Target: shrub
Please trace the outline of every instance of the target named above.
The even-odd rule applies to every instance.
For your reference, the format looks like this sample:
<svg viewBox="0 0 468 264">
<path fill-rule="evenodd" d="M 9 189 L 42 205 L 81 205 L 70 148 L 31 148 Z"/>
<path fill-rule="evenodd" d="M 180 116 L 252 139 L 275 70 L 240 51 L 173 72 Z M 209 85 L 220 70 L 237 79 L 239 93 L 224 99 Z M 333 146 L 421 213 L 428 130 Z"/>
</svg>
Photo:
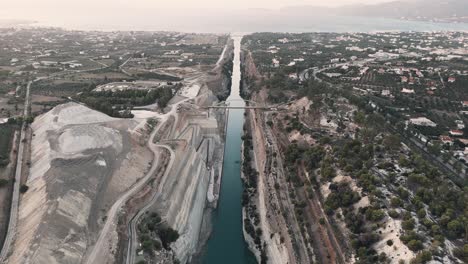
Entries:
<svg viewBox="0 0 468 264">
<path fill-rule="evenodd" d="M 389 210 L 388 213 L 389 216 L 393 218 L 399 218 L 400 216 L 400 214 L 395 210 Z"/>
<path fill-rule="evenodd" d="M 415 226 L 415 220 L 412 218 L 409 219 L 402 222 L 402 228 L 405 230 L 413 230 Z"/>
<path fill-rule="evenodd" d="M 7 185 L 9 181 L 5 179 L 0 179 L 0 188 L 6 186 Z"/>
<path fill-rule="evenodd" d="M 29 187 L 27 185 L 23 184 L 22 186 L 21 184 L 20 191 L 22 193 L 24 193 L 28 191 Z"/>
<path fill-rule="evenodd" d="M 409 241 L 407 245 L 410 250 L 414 251 L 418 251 L 423 249 L 423 245 L 421 241 L 417 240 L 413 240 Z"/>
</svg>

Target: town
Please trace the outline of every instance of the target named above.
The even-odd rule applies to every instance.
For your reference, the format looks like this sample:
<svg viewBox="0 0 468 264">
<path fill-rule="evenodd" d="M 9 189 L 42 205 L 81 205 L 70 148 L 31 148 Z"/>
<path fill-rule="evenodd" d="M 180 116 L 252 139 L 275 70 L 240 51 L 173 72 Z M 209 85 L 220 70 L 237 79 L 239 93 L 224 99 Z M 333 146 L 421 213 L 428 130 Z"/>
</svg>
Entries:
<svg viewBox="0 0 468 264">
<path fill-rule="evenodd" d="M 250 240 L 249 246 L 260 260 L 267 262 L 272 259 L 287 259 L 295 263 L 425 263 L 432 260 L 442 263 L 466 262 L 466 234 L 463 227 L 466 223 L 466 203 L 467 121 L 466 108 L 468 77 L 468 41 L 466 33 L 452 32 L 419 33 L 407 32 L 383 32 L 379 33 L 254 33 L 243 38 L 243 64 L 242 95 L 259 105 L 278 104 L 289 110 L 277 112 L 248 111 L 244 145 L 244 204 L 247 213 L 244 220 Z"/>
</svg>

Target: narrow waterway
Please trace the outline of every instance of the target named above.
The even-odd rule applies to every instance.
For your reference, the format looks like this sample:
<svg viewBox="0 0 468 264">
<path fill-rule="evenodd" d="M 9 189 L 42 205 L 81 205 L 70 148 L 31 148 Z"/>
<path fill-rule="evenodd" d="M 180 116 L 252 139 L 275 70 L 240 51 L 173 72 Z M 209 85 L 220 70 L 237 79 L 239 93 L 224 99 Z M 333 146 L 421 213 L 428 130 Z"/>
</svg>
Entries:
<svg viewBox="0 0 468 264">
<path fill-rule="evenodd" d="M 242 211 L 241 198 L 242 194 L 241 169 L 241 150 L 244 119 L 244 109 L 229 109 L 223 169 L 220 197 L 218 207 L 213 216 L 213 228 L 212 233 L 206 247 L 206 250 L 201 262 L 204 264 L 256 264 L 255 258 L 248 248 L 243 238 L 242 225 Z M 240 49 L 242 36 L 233 36 L 235 49 L 231 93 L 227 100 L 231 106 L 244 106 L 245 102 L 241 99 L 239 89 L 241 77 L 240 66 Z"/>
</svg>

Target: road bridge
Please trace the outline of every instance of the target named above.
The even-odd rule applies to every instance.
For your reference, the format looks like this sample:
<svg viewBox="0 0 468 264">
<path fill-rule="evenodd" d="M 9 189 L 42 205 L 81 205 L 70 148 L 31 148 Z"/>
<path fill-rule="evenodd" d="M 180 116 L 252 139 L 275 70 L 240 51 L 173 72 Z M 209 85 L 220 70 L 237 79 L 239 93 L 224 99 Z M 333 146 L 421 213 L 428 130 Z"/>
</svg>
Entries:
<svg viewBox="0 0 468 264">
<path fill-rule="evenodd" d="M 273 111 L 284 110 L 280 108 L 279 109 L 278 105 L 258 105 L 257 102 L 250 100 L 236 99 L 232 99 L 225 102 L 221 102 L 213 105 L 204 107 L 206 109 L 255 109 Z M 248 105 L 231 105 L 232 102 L 242 102 L 250 104 Z"/>
</svg>

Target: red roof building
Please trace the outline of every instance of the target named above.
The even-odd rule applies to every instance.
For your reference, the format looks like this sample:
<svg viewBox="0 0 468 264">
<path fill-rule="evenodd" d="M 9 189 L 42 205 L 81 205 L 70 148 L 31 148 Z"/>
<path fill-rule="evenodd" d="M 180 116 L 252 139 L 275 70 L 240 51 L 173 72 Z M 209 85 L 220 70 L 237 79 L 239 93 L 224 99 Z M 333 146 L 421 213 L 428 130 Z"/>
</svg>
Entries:
<svg viewBox="0 0 468 264">
<path fill-rule="evenodd" d="M 464 132 L 463 134 L 463 131 L 459 130 L 450 130 L 449 133 L 450 135 L 455 136 L 463 136 Z"/>
</svg>

